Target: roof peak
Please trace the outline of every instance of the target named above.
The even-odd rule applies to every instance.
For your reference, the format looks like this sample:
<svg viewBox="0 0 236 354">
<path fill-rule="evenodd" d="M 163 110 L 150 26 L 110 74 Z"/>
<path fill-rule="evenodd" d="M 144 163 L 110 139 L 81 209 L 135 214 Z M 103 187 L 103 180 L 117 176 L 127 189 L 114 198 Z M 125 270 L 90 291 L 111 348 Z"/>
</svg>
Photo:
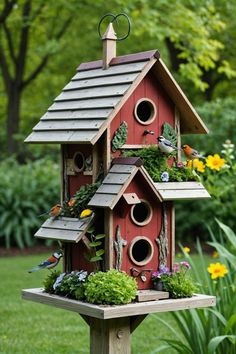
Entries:
<svg viewBox="0 0 236 354">
<path fill-rule="evenodd" d="M 147 61 L 154 57 L 154 58 L 159 59 L 160 57 L 160 53 L 156 50 L 149 50 L 151 51 L 146 51 L 127 55 L 119 56 L 112 59 L 109 65 L 110 66 L 112 66 L 124 64 L 135 62 Z M 103 60 L 99 60 L 95 61 L 92 61 L 84 63 L 81 63 L 77 69 L 77 71 L 83 71 L 101 68 L 103 65 Z"/>
</svg>

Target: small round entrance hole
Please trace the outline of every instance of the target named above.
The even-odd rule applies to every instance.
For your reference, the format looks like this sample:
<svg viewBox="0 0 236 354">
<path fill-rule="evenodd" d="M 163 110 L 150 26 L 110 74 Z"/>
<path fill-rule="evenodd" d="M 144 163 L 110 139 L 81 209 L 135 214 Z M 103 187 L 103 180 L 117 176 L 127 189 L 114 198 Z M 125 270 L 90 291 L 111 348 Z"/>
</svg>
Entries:
<svg viewBox="0 0 236 354">
<path fill-rule="evenodd" d="M 154 250 L 153 251 L 153 246 L 150 240 L 147 238 L 143 236 L 137 236 L 131 243 L 129 250 L 129 254 L 131 261 L 137 265 L 146 265 L 152 259 Z"/>
<path fill-rule="evenodd" d="M 141 226 L 145 225 L 149 223 L 152 217 L 152 210 L 151 206 L 147 201 L 141 200 L 141 203 L 136 204 L 132 206 L 131 211 L 131 218 L 134 223 Z"/>
<path fill-rule="evenodd" d="M 145 98 L 140 100 L 136 103 L 134 114 L 138 122 L 144 125 L 147 125 L 154 121 L 154 120 L 156 116 L 156 106 L 154 102 L 149 99 Z"/>
<path fill-rule="evenodd" d="M 84 168 L 84 161 L 85 163 L 84 155 L 80 152 L 76 152 L 73 157 L 73 162 L 75 171 L 77 172 L 81 172 Z"/>
</svg>

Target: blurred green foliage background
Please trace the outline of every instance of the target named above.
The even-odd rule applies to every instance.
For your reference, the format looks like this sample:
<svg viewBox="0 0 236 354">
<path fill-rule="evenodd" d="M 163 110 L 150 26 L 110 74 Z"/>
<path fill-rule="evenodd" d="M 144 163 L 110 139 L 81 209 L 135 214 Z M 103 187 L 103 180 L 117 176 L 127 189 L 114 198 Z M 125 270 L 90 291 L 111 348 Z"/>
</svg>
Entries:
<svg viewBox="0 0 236 354">
<path fill-rule="evenodd" d="M 37 216 L 59 201 L 59 147 L 51 145 L 27 145 L 22 142 L 61 90 L 74 74 L 77 67 L 82 62 L 100 59 L 102 54 L 102 48 L 97 29 L 98 22 L 104 14 L 110 12 L 116 13 L 124 12 L 130 17 L 132 25 L 131 34 L 125 41 L 118 43 L 118 55 L 143 51 L 156 48 L 174 76 L 210 130 L 209 136 L 183 136 L 183 142 L 192 145 L 204 154 L 221 153 L 223 142 L 229 138 L 236 145 L 236 106 L 234 97 L 236 92 L 236 63 L 235 59 L 236 45 L 236 2 L 209 0 L 194 1 L 190 0 L 160 0 L 155 2 L 148 0 L 134 0 L 128 4 L 123 0 L 102 1 L 50 0 L 3 0 L 0 4 L 0 122 L 2 128 L 0 134 L 0 246 L 16 246 L 21 247 L 33 245 L 32 235 L 41 222 Z M 177 237 L 182 240 L 207 237 L 206 224 L 216 216 L 234 228 L 236 222 L 232 212 L 235 208 L 235 169 L 232 168 L 221 184 L 216 181 L 222 177 L 215 174 L 215 192 L 211 200 L 206 202 L 177 203 Z M 117 35 L 122 35 L 126 30 L 125 22 L 120 21 L 116 26 Z M 220 197 L 216 190 L 222 191 Z"/>
</svg>

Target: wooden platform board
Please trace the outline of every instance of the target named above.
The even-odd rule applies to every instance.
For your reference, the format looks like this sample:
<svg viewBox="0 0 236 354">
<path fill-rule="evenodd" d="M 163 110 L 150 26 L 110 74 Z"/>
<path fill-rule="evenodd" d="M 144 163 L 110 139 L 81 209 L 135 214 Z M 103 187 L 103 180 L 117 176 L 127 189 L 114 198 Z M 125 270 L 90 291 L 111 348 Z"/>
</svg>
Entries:
<svg viewBox="0 0 236 354">
<path fill-rule="evenodd" d="M 136 299 L 138 302 L 143 302 L 147 301 L 160 300 L 169 298 L 169 293 L 165 291 L 149 290 L 138 290 L 137 294 Z"/>
<path fill-rule="evenodd" d="M 154 301 L 138 302 L 132 303 L 125 305 L 96 305 L 66 298 L 55 295 L 46 294 L 42 288 L 35 288 L 33 289 L 26 289 L 22 290 L 22 297 L 23 299 L 49 305 L 67 310 L 76 312 L 80 314 L 101 319 L 108 319 L 141 315 L 152 313 L 174 311 L 194 308 L 203 307 L 215 306 L 216 302 L 216 298 L 213 296 L 197 294 L 190 298 L 176 299 L 166 299 Z"/>
</svg>

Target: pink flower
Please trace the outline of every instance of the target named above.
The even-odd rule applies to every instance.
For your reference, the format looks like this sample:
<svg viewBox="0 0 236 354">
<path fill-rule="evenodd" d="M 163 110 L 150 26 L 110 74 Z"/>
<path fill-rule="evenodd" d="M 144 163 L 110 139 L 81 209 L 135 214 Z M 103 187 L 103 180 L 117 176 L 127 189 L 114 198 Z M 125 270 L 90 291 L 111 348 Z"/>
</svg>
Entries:
<svg viewBox="0 0 236 354">
<path fill-rule="evenodd" d="M 191 269 L 191 268 L 190 264 L 186 261 L 182 261 L 181 263 L 180 261 L 180 265 L 186 267 L 187 269 Z"/>
<path fill-rule="evenodd" d="M 173 265 L 173 272 L 175 273 L 179 271 L 179 265 L 180 264 L 176 263 Z"/>
</svg>

